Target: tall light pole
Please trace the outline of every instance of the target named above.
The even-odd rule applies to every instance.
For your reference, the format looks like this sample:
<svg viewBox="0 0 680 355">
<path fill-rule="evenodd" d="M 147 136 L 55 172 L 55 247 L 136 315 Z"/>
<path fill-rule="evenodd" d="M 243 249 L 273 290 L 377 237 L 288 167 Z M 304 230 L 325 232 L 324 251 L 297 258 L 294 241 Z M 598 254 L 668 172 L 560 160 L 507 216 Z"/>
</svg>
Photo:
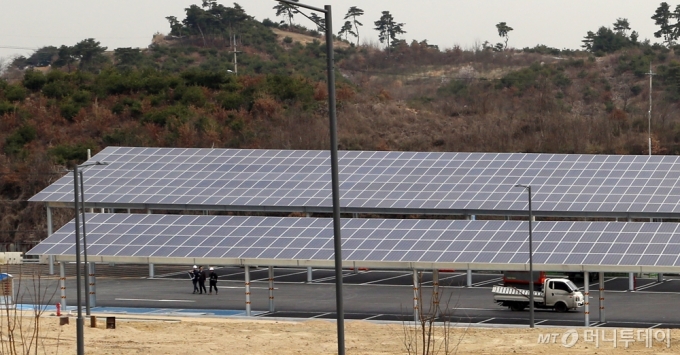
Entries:
<svg viewBox="0 0 680 355">
<path fill-rule="evenodd" d="M 530 318 L 530 328 L 534 328 L 534 289 L 533 266 L 533 259 L 532 236 L 532 222 L 533 218 L 532 207 L 532 202 L 531 185 L 524 185 L 518 184 L 514 187 L 521 187 L 527 190 L 528 194 L 529 225 L 529 269 L 530 273 L 529 280 L 529 290 L 530 294 L 529 296 Z"/>
<path fill-rule="evenodd" d="M 87 252 L 86 229 L 85 203 L 83 170 L 79 170 L 80 184 L 81 202 L 81 206 L 83 242 L 83 260 L 84 264 L 83 266 L 85 278 L 86 308 L 86 316 L 91 316 L 90 285 L 89 273 L 90 267 L 88 261 Z M 109 165 L 105 162 L 97 162 L 93 164 L 83 165 L 79 167 L 86 167 L 96 165 Z"/>
<path fill-rule="evenodd" d="M 336 293 L 337 331 L 338 347 L 338 355 L 345 355 L 344 334 L 344 317 L 343 294 L 342 286 L 343 282 L 342 274 L 341 231 L 339 189 L 337 140 L 336 99 L 334 65 L 333 37 L 332 24 L 332 13 L 330 5 L 325 5 L 323 9 L 318 8 L 303 4 L 286 0 L 275 0 L 295 7 L 297 6 L 325 14 L 325 29 L 327 64 L 328 97 L 329 113 L 330 139 L 331 171 L 332 177 L 332 194 L 334 237 L 334 246 Z"/>
<path fill-rule="evenodd" d="M 77 305 L 77 318 L 76 322 L 77 338 L 77 355 L 84 355 L 84 331 L 83 327 L 82 306 L 81 268 L 80 259 L 80 223 L 79 218 L 80 214 L 79 209 L 79 168 L 83 168 L 95 165 L 106 165 L 106 163 L 98 162 L 89 163 L 81 165 L 75 165 L 73 170 L 74 184 L 74 197 L 75 219 L 75 236 L 76 270 Z"/>
<path fill-rule="evenodd" d="M 651 137 L 651 124 L 652 102 L 652 78 L 655 74 L 652 70 L 652 65 L 650 60 L 650 68 L 648 73 L 645 74 L 649 75 L 649 79 L 650 77 L 649 86 L 649 100 L 648 121 L 648 152 L 651 157 L 652 148 Z"/>
</svg>

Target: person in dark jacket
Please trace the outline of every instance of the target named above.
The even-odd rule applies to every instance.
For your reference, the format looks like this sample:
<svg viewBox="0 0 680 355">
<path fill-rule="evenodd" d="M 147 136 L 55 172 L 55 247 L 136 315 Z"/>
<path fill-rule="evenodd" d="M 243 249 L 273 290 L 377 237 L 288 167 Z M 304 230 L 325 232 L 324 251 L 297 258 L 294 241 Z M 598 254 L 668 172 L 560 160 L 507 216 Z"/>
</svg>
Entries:
<svg viewBox="0 0 680 355">
<path fill-rule="evenodd" d="M 210 267 L 209 270 L 210 270 L 209 279 L 210 290 L 210 294 L 212 294 L 213 287 L 214 287 L 216 295 L 218 294 L 217 283 L 218 276 L 215 272 L 213 267 Z"/>
<path fill-rule="evenodd" d="M 198 269 L 196 265 L 194 265 L 193 268 L 193 270 L 189 272 L 189 275 L 193 285 L 193 292 L 194 294 L 198 292 L 199 291 L 198 284 L 199 276 Z"/>
<path fill-rule="evenodd" d="M 206 275 L 205 271 L 204 271 L 202 266 L 200 266 L 198 272 L 198 282 L 199 286 L 200 294 L 203 294 L 205 290 L 206 295 L 208 292 L 205 285 Z"/>
</svg>

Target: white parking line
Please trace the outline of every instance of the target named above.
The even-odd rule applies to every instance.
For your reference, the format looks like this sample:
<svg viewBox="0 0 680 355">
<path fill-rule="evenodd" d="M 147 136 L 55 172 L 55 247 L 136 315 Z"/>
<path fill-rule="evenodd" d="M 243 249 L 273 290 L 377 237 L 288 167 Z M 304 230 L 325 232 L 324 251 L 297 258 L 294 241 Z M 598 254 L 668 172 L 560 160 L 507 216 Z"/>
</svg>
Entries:
<svg viewBox="0 0 680 355">
<path fill-rule="evenodd" d="M 371 284 L 375 283 L 389 280 L 403 277 L 407 276 L 411 276 L 408 274 L 401 274 L 396 276 L 380 279 L 363 283 L 361 284 L 364 285 Z"/>
<path fill-rule="evenodd" d="M 475 283 L 472 284 L 473 287 L 489 284 L 497 282 L 502 280 L 502 278 L 500 276 L 499 278 L 483 281 Z"/>
<path fill-rule="evenodd" d="M 495 316 L 494 318 L 490 318 L 479 322 L 476 324 L 481 324 L 495 319 Z"/>
<path fill-rule="evenodd" d="M 143 301 L 164 302 L 181 302 L 194 303 L 197 301 L 193 300 L 182 300 L 162 299 L 142 299 L 122 298 L 115 298 L 116 301 Z"/>
</svg>

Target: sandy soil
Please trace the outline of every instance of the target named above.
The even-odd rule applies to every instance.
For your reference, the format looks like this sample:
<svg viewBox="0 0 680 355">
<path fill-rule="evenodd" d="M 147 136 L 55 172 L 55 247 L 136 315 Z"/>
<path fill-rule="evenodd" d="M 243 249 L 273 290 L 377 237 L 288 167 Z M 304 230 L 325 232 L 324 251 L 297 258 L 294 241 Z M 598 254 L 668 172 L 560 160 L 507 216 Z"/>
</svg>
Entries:
<svg viewBox="0 0 680 355">
<path fill-rule="evenodd" d="M 330 354 L 337 353 L 335 322 L 322 320 L 298 321 L 255 320 L 160 316 L 155 319 L 120 315 L 116 316 L 116 329 L 105 329 L 105 320 L 102 314 L 98 316 L 97 328 L 89 328 L 90 321 L 86 319 L 84 331 L 85 350 L 87 354 L 215 354 Z M 601 343 L 598 349 L 593 342 L 583 341 L 583 328 L 576 329 L 580 337 L 572 348 L 562 346 L 561 335 L 567 330 L 558 328 L 537 328 L 532 330 L 525 328 L 476 328 L 451 328 L 452 354 L 620 354 L 670 354 L 680 352 L 680 331 L 672 331 L 670 348 L 666 348 L 666 343 L 654 340 L 652 348 L 647 348 L 644 340 L 632 342 L 626 350 L 620 340 L 615 348 L 611 342 Z M 405 327 L 400 323 L 384 324 L 347 320 L 345 330 L 347 354 L 375 355 L 380 354 L 408 354 L 405 344 Z M 68 325 L 59 326 L 59 318 L 52 316 L 44 316 L 41 321 L 39 354 L 72 354 L 76 352 L 76 335 L 75 318 L 71 317 Z M 6 316 L 0 320 L 1 352 L 5 354 L 7 345 Z M 554 344 L 538 343 L 539 334 L 559 333 Z M 23 333 L 16 329 L 14 334 L 31 334 L 30 318 L 25 316 Z M 613 330 L 609 329 L 606 334 L 608 340 L 612 338 Z"/>
</svg>

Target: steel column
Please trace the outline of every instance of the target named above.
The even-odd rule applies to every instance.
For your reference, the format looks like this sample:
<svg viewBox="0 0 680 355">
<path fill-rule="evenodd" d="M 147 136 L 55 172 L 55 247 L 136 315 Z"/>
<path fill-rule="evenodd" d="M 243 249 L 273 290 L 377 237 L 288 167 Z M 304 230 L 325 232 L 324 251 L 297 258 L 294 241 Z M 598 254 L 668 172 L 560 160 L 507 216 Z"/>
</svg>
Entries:
<svg viewBox="0 0 680 355">
<path fill-rule="evenodd" d="M 88 276 L 89 288 L 89 299 L 90 307 L 96 307 L 96 282 L 95 269 L 96 267 L 94 262 L 90 262 L 87 266 L 88 266 L 88 270 L 89 278 Z"/>
<path fill-rule="evenodd" d="M 470 269 L 468 269 L 467 272 L 467 277 L 466 286 L 468 287 L 472 287 L 472 273 Z"/>
<path fill-rule="evenodd" d="M 153 279 L 155 276 L 155 268 L 153 263 L 149 264 L 149 278 Z"/>
<path fill-rule="evenodd" d="M 604 272 L 600 272 L 599 275 L 599 322 L 604 323 L 606 322 L 605 311 L 605 304 L 604 283 Z"/>
<path fill-rule="evenodd" d="M 48 205 L 46 209 L 47 217 L 47 237 L 51 236 L 53 233 L 53 227 L 51 209 Z M 48 258 L 49 270 L 49 275 L 54 275 L 54 256 L 49 254 Z"/>
<path fill-rule="evenodd" d="M 312 267 L 307 267 L 307 283 L 312 283 L 313 279 Z"/>
<path fill-rule="evenodd" d="M 589 272 L 585 271 L 587 272 L 584 272 L 584 310 L 585 322 L 584 326 L 589 328 L 590 321 L 589 300 L 590 298 L 589 293 L 590 295 L 589 288 Z"/>
<path fill-rule="evenodd" d="M 417 323 L 419 320 L 419 288 L 418 275 L 418 271 L 414 269 L 413 272 L 413 307 L 414 323 Z"/>
<path fill-rule="evenodd" d="M 245 272 L 245 284 L 246 306 L 246 316 L 250 317 L 251 315 L 251 310 L 250 289 L 250 269 L 248 265 L 247 264 L 244 268 Z"/>
<path fill-rule="evenodd" d="M 629 273 L 628 281 L 628 291 L 635 291 L 635 273 Z"/>
<path fill-rule="evenodd" d="M 66 294 L 65 277 L 65 267 L 64 262 L 59 262 L 59 272 L 60 276 L 59 280 L 60 286 L 60 298 L 61 308 L 63 312 L 66 312 L 67 302 Z"/>
<path fill-rule="evenodd" d="M 434 308 L 434 315 L 436 318 L 439 314 L 440 309 L 439 306 L 440 304 L 439 299 L 440 301 L 439 292 L 439 271 L 440 270 L 437 269 L 433 270 L 433 295 L 432 304 Z"/>
<path fill-rule="evenodd" d="M 274 312 L 275 310 L 274 297 L 274 275 L 273 266 L 269 266 L 268 270 L 269 282 L 269 312 Z"/>
</svg>

